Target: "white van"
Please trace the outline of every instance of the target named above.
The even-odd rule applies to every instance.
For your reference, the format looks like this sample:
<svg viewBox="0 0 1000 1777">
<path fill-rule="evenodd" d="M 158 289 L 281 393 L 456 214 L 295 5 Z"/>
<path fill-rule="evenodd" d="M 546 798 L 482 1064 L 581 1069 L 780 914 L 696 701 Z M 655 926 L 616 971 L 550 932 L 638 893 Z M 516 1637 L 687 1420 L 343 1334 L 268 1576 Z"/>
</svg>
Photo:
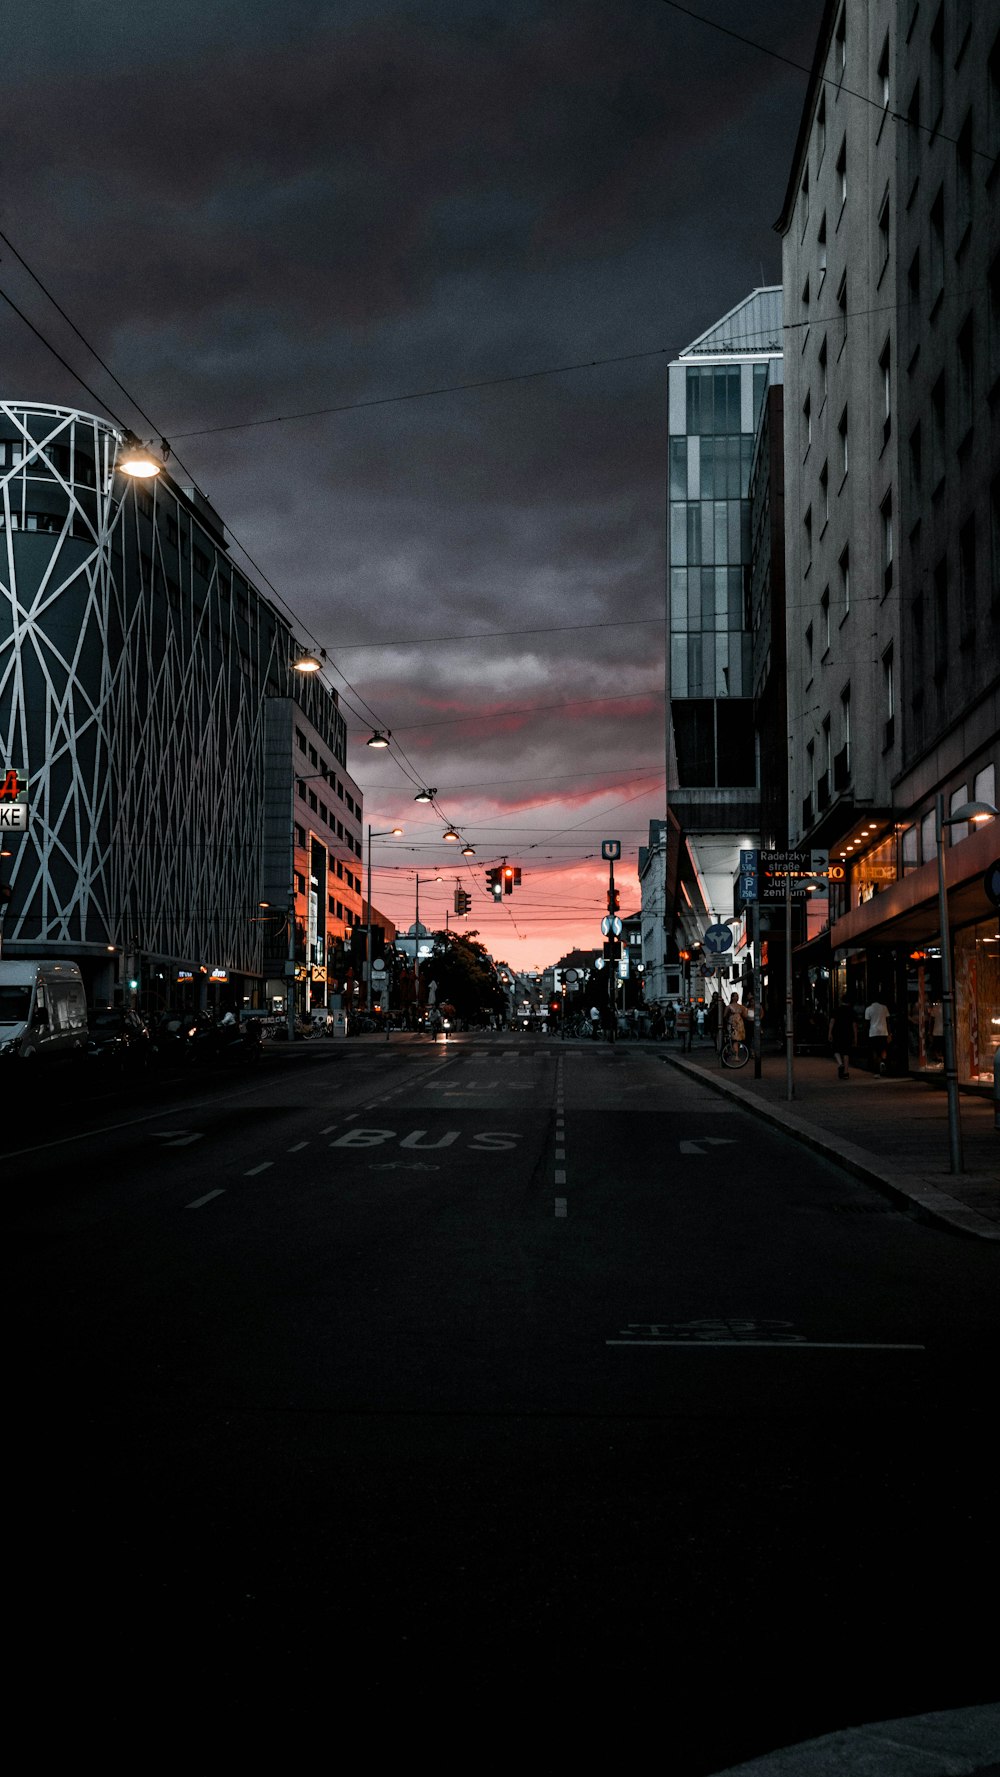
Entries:
<svg viewBox="0 0 1000 1777">
<path fill-rule="evenodd" d="M 85 1052 L 88 1035 L 88 1014 L 82 976 L 76 963 L 0 959 L 0 1059 L 29 1059 Z"/>
</svg>

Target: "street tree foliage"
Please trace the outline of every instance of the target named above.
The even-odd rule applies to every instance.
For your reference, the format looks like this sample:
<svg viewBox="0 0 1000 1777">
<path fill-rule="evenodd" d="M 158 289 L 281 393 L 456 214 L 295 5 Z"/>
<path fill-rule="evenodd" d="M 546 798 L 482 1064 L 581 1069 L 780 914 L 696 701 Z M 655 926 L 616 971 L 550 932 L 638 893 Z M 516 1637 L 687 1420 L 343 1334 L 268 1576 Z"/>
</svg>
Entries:
<svg viewBox="0 0 1000 1777">
<path fill-rule="evenodd" d="M 437 1004 L 447 999 L 453 1003 L 459 1018 L 474 1023 L 486 1018 L 492 1013 L 502 1014 L 505 1008 L 504 998 L 494 966 L 483 945 L 477 941 L 475 933 L 467 932 L 460 934 L 440 931 L 433 934 L 434 954 L 421 966 L 425 981 L 435 980 L 437 984 Z"/>
</svg>

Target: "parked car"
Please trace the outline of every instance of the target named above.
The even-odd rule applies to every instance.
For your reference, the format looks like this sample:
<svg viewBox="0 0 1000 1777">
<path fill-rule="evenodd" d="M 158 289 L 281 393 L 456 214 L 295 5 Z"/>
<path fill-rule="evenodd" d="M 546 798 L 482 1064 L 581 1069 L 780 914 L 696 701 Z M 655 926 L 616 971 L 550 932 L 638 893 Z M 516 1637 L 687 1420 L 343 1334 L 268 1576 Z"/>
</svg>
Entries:
<svg viewBox="0 0 1000 1777">
<path fill-rule="evenodd" d="M 153 1047 L 148 1029 L 140 1016 L 133 1011 L 111 1007 L 96 1010 L 91 1014 L 86 1054 L 89 1060 L 123 1073 L 141 1073 L 147 1069 L 153 1058 Z"/>
</svg>

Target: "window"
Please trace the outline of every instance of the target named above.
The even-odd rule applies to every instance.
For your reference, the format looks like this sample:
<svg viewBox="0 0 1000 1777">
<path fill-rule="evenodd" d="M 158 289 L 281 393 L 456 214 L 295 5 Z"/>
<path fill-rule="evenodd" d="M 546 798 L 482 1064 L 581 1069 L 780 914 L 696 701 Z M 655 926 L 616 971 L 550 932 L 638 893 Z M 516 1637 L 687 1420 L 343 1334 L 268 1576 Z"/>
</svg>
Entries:
<svg viewBox="0 0 1000 1777">
<path fill-rule="evenodd" d="M 830 595 L 829 587 L 825 587 L 820 603 L 820 619 L 824 653 L 829 650 L 831 642 Z"/>
<path fill-rule="evenodd" d="M 804 237 L 809 217 L 809 173 L 807 165 L 800 187 L 801 207 L 801 237 Z"/>
<path fill-rule="evenodd" d="M 804 454 L 808 454 L 812 438 L 812 421 L 811 392 L 807 392 L 802 410 L 803 418 L 803 446 Z"/>
<path fill-rule="evenodd" d="M 883 198 L 878 215 L 878 278 L 882 276 L 888 263 L 890 248 L 890 229 L 891 213 L 890 196 L 887 190 Z"/>
<path fill-rule="evenodd" d="M 805 652 L 806 680 L 807 684 L 811 682 L 813 675 L 813 662 L 814 634 L 812 622 L 807 627 L 805 633 Z"/>
<path fill-rule="evenodd" d="M 838 560 L 840 580 L 841 601 L 845 618 L 850 609 L 850 553 L 848 544 L 843 550 Z"/>
<path fill-rule="evenodd" d="M 921 423 L 918 421 L 910 435 L 909 444 L 909 456 L 911 479 L 915 490 L 919 490 L 922 482 L 922 434 Z"/>
<path fill-rule="evenodd" d="M 966 115 L 958 136 L 956 151 L 956 201 L 955 212 L 956 240 L 956 254 L 961 252 L 971 225 L 972 212 L 973 157 L 972 134 L 972 114 L 970 110 Z"/>
<path fill-rule="evenodd" d="M 841 693 L 841 729 L 843 748 L 845 778 L 849 777 L 850 769 L 851 743 L 851 689 L 848 683 Z"/>
<path fill-rule="evenodd" d="M 975 517 L 970 517 L 959 532 L 959 560 L 961 635 L 962 646 L 972 645 L 975 640 L 976 602 L 976 538 Z"/>
<path fill-rule="evenodd" d="M 878 91 L 879 98 L 884 110 L 888 110 L 890 102 L 890 63 L 889 36 L 887 32 L 877 67 Z"/>
<path fill-rule="evenodd" d="M 918 78 L 913 87 L 907 109 L 907 126 L 906 139 L 907 167 L 911 189 L 910 197 L 912 201 L 912 190 L 919 176 L 921 160 L 922 135 L 921 126 L 921 86 Z"/>
<path fill-rule="evenodd" d="M 943 685 L 947 675 L 948 657 L 948 582 L 947 557 L 942 557 L 934 568 L 933 581 L 934 611 L 934 679 L 939 686 Z"/>
<path fill-rule="evenodd" d="M 841 81 L 846 73 L 847 55 L 846 6 L 842 8 L 835 32 L 834 61 L 836 76 Z"/>
<path fill-rule="evenodd" d="M 296 727 L 295 733 L 296 741 L 296 745 L 299 750 L 304 753 L 307 751 L 307 744 L 304 733 Z"/>
<path fill-rule="evenodd" d="M 886 496 L 880 507 L 881 525 L 883 586 L 884 592 L 889 592 L 893 583 L 893 510 L 891 490 Z"/>
<path fill-rule="evenodd" d="M 847 475 L 849 463 L 848 410 L 845 406 L 838 424 L 838 433 L 840 456 L 840 467 L 842 480 Z"/>
<path fill-rule="evenodd" d="M 838 351 L 838 358 L 843 351 L 847 338 L 848 306 L 848 293 L 847 274 L 845 269 L 838 286 L 836 298 L 840 328 L 840 343 Z"/>
<path fill-rule="evenodd" d="M 847 198 L 847 160 L 846 137 L 845 133 L 837 158 L 836 165 L 840 206 L 842 210 Z"/>
<path fill-rule="evenodd" d="M 826 211 L 824 210 L 820 223 L 817 239 L 818 249 L 817 276 L 817 294 L 819 294 L 825 280 L 827 269 L 827 224 Z"/>
<path fill-rule="evenodd" d="M 945 468 L 946 411 L 945 377 L 943 371 L 931 390 L 931 439 L 932 485 L 935 491 L 944 476 Z"/>
<path fill-rule="evenodd" d="M 820 94 L 816 118 L 816 135 L 817 167 L 821 164 L 825 150 L 826 142 L 826 99 L 825 88 Z"/>
<path fill-rule="evenodd" d="M 824 461 L 819 477 L 820 497 L 820 512 L 822 524 L 824 530 L 829 518 L 829 475 L 828 462 Z"/>
<path fill-rule="evenodd" d="M 296 843 L 301 847 L 305 847 L 306 843 L 306 835 L 305 830 L 300 824 L 295 823 L 295 833 Z"/>
<path fill-rule="evenodd" d="M 826 335 L 824 337 L 819 350 L 818 359 L 820 378 L 820 406 L 821 410 L 828 396 L 828 351 Z"/>
<path fill-rule="evenodd" d="M 892 401 L 891 378 L 891 341 L 887 339 L 879 358 L 879 371 L 881 394 L 882 422 L 882 437 L 883 445 L 888 442 L 891 432 L 891 407 Z"/>
<path fill-rule="evenodd" d="M 804 573 L 808 572 L 812 559 L 812 531 L 813 525 L 811 505 L 806 511 L 803 522 L 804 538 Z"/>
<path fill-rule="evenodd" d="M 930 289 L 932 297 L 932 316 L 935 311 L 943 289 L 944 281 L 944 235 L 945 231 L 944 214 L 944 194 L 942 186 L 938 191 L 933 201 L 929 215 L 929 267 Z"/>
<path fill-rule="evenodd" d="M 810 294 L 810 281 L 808 277 L 805 280 L 802 291 L 802 297 L 803 319 L 808 323 L 809 316 Z"/>
<path fill-rule="evenodd" d="M 943 104 L 944 56 L 944 5 L 942 4 L 938 12 L 930 34 L 930 77 L 929 94 L 930 126 L 933 133 L 940 123 Z"/>
<path fill-rule="evenodd" d="M 961 328 L 957 340 L 957 367 L 958 439 L 960 448 L 972 424 L 973 414 L 974 356 L 973 317 L 970 312 Z"/>
<path fill-rule="evenodd" d="M 882 656 L 883 709 L 884 715 L 883 738 L 883 751 L 888 750 L 893 744 L 895 736 L 895 692 L 894 651 L 891 645 Z"/>
</svg>

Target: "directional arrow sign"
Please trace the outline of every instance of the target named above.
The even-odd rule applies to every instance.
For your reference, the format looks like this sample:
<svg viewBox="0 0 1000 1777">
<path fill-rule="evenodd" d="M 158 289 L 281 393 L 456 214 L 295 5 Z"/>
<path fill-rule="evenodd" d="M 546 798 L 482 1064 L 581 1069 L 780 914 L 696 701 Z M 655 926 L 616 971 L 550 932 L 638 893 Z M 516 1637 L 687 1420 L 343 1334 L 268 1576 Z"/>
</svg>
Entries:
<svg viewBox="0 0 1000 1777">
<path fill-rule="evenodd" d="M 718 952 L 724 952 L 733 947 L 733 935 L 729 926 L 720 922 L 711 925 L 703 932 L 703 942 L 706 948 Z"/>
</svg>

